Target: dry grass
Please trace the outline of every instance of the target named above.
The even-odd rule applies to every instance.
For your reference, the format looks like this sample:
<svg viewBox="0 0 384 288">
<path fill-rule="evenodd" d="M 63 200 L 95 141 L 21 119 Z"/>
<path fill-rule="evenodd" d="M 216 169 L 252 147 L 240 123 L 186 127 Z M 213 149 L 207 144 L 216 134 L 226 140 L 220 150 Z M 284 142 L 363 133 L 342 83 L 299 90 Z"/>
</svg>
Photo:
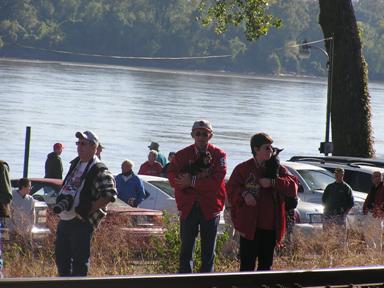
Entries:
<svg viewBox="0 0 384 288">
<path fill-rule="evenodd" d="M 24 240 L 19 237 L 16 237 L 10 242 L 3 245 L 4 268 L 3 273 L 5 277 L 31 277 L 54 276 L 56 275 L 56 269 L 54 259 L 54 255 L 53 236 L 45 240 L 42 244 L 44 248 L 43 249 Z"/>
<path fill-rule="evenodd" d="M 321 231 L 317 234 L 310 237 L 302 235 L 296 235 L 294 243 L 290 249 L 283 249 L 278 257 L 275 258 L 274 267 L 275 270 L 314 269 L 359 266 L 382 265 L 384 258 L 384 254 L 371 248 L 367 247 L 362 234 L 357 232 L 348 231 L 347 238 L 345 242 L 337 236 L 336 231 L 332 230 L 327 232 Z"/>
<path fill-rule="evenodd" d="M 145 239 L 126 234 L 113 225 L 104 225 L 102 229 L 96 231 L 93 236 L 90 276 L 100 276 L 146 274 L 167 274 L 176 272 L 178 264 L 178 251 L 179 243 L 177 223 L 167 222 L 168 231 L 163 238 Z M 355 266 L 378 265 L 384 263 L 384 254 L 367 247 L 360 233 L 349 233 L 347 243 L 343 246 L 333 232 L 329 233 L 320 232 L 316 236 L 309 237 L 301 235 L 297 235 L 291 248 L 280 249 L 276 254 L 274 261 L 274 270 L 312 269 Z M 4 277 L 48 277 L 57 275 L 54 259 L 54 235 L 53 235 L 43 243 L 43 248 L 39 248 L 28 243 L 19 238 L 10 243 L 4 245 Z M 224 237 L 218 246 L 220 250 L 216 258 L 216 272 L 236 272 L 239 268 L 237 257 L 237 243 Z"/>
</svg>

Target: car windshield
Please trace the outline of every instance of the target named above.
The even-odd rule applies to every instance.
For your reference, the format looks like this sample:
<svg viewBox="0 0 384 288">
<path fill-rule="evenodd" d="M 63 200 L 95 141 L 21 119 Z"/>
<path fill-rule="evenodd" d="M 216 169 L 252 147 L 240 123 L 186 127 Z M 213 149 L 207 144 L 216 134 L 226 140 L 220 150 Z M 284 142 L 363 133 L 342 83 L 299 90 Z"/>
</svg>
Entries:
<svg viewBox="0 0 384 288">
<path fill-rule="evenodd" d="M 166 193 L 167 194 L 172 197 L 175 197 L 174 192 L 174 190 L 170 185 L 168 181 L 147 181 L 151 184 L 155 186 Z"/>
<path fill-rule="evenodd" d="M 297 170 L 297 171 L 303 178 L 310 188 L 312 190 L 324 190 L 328 184 L 329 184 L 335 181 L 334 175 L 327 171 L 317 170 Z"/>
<path fill-rule="evenodd" d="M 30 194 L 34 196 L 32 197 L 37 200 L 46 202 L 48 205 L 52 205 L 56 203 L 56 198 L 60 189 L 60 187 L 56 186 L 52 186 L 46 183 L 32 182 L 32 187 L 30 193 Z"/>
<path fill-rule="evenodd" d="M 58 191 L 58 188 L 55 189 L 54 187 L 40 183 L 32 183 L 30 194 L 35 195 L 44 195 L 53 196 L 57 195 Z"/>
<path fill-rule="evenodd" d="M 372 176 L 370 172 L 358 171 L 349 170 L 345 169 L 345 172 L 344 179 L 351 187 L 354 191 L 357 191 L 366 193 L 370 190 L 372 183 Z"/>
</svg>

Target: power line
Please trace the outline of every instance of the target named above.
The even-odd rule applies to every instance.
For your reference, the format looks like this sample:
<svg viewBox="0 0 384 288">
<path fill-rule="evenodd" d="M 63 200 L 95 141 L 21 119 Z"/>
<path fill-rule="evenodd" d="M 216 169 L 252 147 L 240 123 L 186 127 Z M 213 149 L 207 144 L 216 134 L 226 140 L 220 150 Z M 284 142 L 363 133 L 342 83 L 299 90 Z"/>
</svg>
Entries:
<svg viewBox="0 0 384 288">
<path fill-rule="evenodd" d="M 304 42 L 299 44 L 291 45 L 283 47 L 281 47 L 274 50 L 276 51 L 283 50 L 291 48 L 295 48 L 305 46 L 312 44 L 320 43 L 320 42 L 332 40 L 333 38 L 334 37 L 330 37 L 326 38 L 309 42 Z"/>
<path fill-rule="evenodd" d="M 181 57 L 149 57 L 143 56 L 145 57 L 137 56 L 120 56 L 112 55 L 92 54 L 82 53 L 67 51 L 50 49 L 33 47 L 34 46 L 28 46 L 24 45 L 16 44 L 18 46 L 24 48 L 42 51 L 55 53 L 62 54 L 74 55 L 83 56 L 99 57 L 117 59 L 122 59 L 145 60 L 191 60 L 202 59 L 223 58 L 227 58 L 233 56 L 228 54 L 218 55 L 197 56 Z"/>
</svg>

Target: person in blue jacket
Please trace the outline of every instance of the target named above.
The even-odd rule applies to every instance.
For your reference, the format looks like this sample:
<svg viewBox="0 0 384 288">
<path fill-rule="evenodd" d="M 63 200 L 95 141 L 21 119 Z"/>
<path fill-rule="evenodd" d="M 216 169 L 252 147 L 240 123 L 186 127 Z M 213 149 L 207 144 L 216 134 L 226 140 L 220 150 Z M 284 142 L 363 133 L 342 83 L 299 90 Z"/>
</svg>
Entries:
<svg viewBox="0 0 384 288">
<path fill-rule="evenodd" d="M 145 191 L 144 186 L 140 178 L 134 173 L 132 169 L 134 165 L 133 161 L 128 160 L 124 160 L 121 165 L 122 172 L 115 177 L 117 190 L 118 194 L 118 198 L 125 202 L 129 205 L 133 207 L 137 207 L 145 198 Z"/>
</svg>

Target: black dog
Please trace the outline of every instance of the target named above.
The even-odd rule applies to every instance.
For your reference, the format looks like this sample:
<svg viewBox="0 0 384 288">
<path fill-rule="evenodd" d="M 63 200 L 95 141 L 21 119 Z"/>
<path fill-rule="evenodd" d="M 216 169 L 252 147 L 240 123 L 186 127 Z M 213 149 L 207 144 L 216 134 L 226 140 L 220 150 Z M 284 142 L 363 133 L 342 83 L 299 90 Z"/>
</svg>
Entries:
<svg viewBox="0 0 384 288">
<path fill-rule="evenodd" d="M 279 172 L 280 160 L 278 156 L 281 151 L 283 151 L 283 149 L 278 149 L 280 148 L 273 147 L 273 152 L 271 158 L 265 162 L 265 177 L 267 178 L 274 179 L 278 176 Z"/>
<path fill-rule="evenodd" d="M 265 176 L 266 178 L 275 179 L 279 174 L 279 172 L 280 160 L 278 156 L 281 151 L 283 151 L 283 149 L 278 149 L 280 148 L 273 147 L 273 151 L 272 156 L 270 159 L 265 162 Z M 287 212 L 296 208 L 298 204 L 298 198 L 296 197 L 287 197 L 286 195 L 285 200 L 285 208 Z"/>
<path fill-rule="evenodd" d="M 183 172 L 191 174 L 192 176 L 196 176 L 199 173 L 206 169 L 210 168 L 212 160 L 212 156 L 211 156 L 210 152 L 206 151 L 202 152 L 199 152 L 199 156 L 197 160 L 194 162 L 190 164 L 186 165 L 186 166 L 183 170 Z"/>
</svg>

